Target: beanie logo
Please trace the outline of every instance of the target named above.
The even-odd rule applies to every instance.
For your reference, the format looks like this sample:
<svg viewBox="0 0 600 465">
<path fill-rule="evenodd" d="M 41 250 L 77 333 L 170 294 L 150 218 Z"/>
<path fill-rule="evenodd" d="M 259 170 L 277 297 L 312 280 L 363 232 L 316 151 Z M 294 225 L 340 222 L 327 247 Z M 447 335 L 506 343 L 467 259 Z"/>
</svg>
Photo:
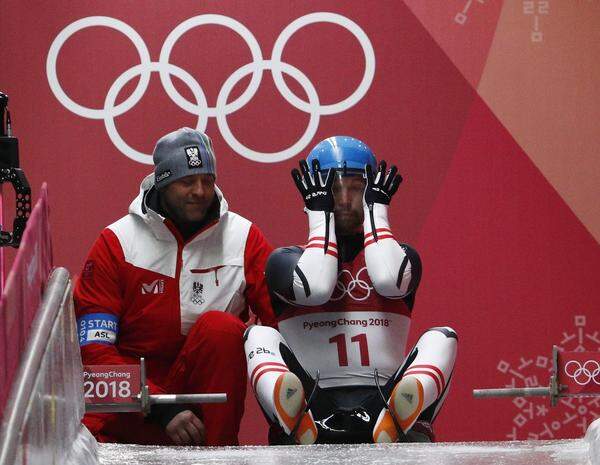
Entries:
<svg viewBox="0 0 600 465">
<path fill-rule="evenodd" d="M 188 162 L 188 166 L 190 169 L 194 168 L 203 167 L 202 161 L 200 157 L 200 152 L 199 147 L 195 146 L 187 147 L 186 146 L 185 151 Z"/>
<path fill-rule="evenodd" d="M 158 183 L 170 177 L 172 173 L 171 172 L 170 170 L 167 170 L 165 171 L 159 175 L 157 175 L 155 179 L 155 183 Z"/>
</svg>

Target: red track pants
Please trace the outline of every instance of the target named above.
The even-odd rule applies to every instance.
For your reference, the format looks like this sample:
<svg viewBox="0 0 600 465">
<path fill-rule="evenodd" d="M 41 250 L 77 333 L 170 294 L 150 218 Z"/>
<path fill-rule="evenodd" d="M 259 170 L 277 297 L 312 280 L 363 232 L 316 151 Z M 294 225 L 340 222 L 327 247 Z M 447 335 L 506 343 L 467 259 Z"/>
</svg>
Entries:
<svg viewBox="0 0 600 465">
<path fill-rule="evenodd" d="M 206 428 L 206 446 L 237 445 L 240 422 L 243 414 L 246 389 L 246 364 L 243 343 L 243 334 L 246 327 L 238 318 L 221 311 L 210 311 L 203 313 L 191 329 L 182 348 L 170 370 L 165 391 L 169 393 L 215 393 L 226 392 L 228 401 L 222 404 L 206 404 L 193 409 L 203 422 Z M 117 414 L 86 414 L 83 421 L 99 442 L 108 442 L 167 445 L 173 443 L 158 424 L 149 422 L 139 413 L 119 413 Z"/>
</svg>

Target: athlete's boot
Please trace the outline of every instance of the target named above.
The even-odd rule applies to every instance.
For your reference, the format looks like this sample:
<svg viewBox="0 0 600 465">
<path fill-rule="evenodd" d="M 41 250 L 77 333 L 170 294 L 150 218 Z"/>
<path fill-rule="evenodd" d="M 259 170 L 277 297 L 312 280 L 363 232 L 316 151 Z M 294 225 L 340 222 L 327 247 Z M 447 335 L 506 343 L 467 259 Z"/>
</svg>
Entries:
<svg viewBox="0 0 600 465">
<path fill-rule="evenodd" d="M 374 443 L 391 443 L 398 442 L 399 436 L 398 428 L 397 428 L 389 410 L 387 409 L 382 409 L 379 416 L 373 431 L 373 439 Z"/>
<path fill-rule="evenodd" d="M 311 412 L 306 409 L 307 404 L 303 387 L 298 377 L 293 372 L 285 372 L 280 375 L 276 381 L 274 391 L 274 404 L 277 416 L 281 425 L 287 434 L 293 435 L 298 444 L 312 444 L 316 441 L 317 435 L 317 429 L 314 421 Z"/>
<path fill-rule="evenodd" d="M 389 400 L 389 410 L 383 409 L 376 423 L 373 433 L 373 439 L 375 443 L 386 442 L 397 442 L 399 438 L 400 434 L 397 427 L 399 427 L 404 435 L 408 432 L 418 418 L 422 411 L 424 406 L 424 392 L 422 384 L 420 380 L 413 376 L 407 376 L 402 378 L 394 388 Z"/>
</svg>

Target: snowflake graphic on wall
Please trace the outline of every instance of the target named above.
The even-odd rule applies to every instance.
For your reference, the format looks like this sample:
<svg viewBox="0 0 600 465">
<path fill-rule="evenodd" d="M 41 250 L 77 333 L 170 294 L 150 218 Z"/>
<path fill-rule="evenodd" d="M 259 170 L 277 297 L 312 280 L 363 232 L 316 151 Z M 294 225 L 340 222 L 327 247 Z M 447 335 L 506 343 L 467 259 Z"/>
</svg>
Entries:
<svg viewBox="0 0 600 465">
<path fill-rule="evenodd" d="M 517 410 L 514 417 L 511 432 L 505 435 L 509 440 L 537 439 L 548 439 L 578 437 L 585 433 L 588 425 L 596 418 L 600 417 L 600 397 L 576 398 L 561 398 L 557 407 L 550 407 L 549 398 L 523 397 L 517 397 L 512 401 Z M 504 386 L 510 388 L 548 386 L 552 368 L 552 356 L 539 355 L 532 357 L 521 357 L 515 364 L 501 359 L 496 369 L 508 377 L 510 381 Z M 598 331 L 593 332 L 587 327 L 585 315 L 576 315 L 574 319 L 574 328 L 569 331 L 563 332 L 561 341 L 558 347 L 560 351 L 576 352 L 593 351 L 600 351 L 600 336 Z"/>
</svg>

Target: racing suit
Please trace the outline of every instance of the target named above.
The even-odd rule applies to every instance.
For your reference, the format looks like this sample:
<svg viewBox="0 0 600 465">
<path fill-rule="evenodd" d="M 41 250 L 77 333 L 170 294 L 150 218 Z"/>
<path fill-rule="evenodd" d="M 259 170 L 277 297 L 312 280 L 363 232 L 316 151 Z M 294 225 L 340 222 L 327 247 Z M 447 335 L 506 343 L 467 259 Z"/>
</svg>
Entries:
<svg viewBox="0 0 600 465">
<path fill-rule="evenodd" d="M 371 222 L 369 211 L 365 211 L 364 233 L 336 238 L 333 214 L 329 219 L 318 211 L 307 211 L 309 219 L 309 240 L 306 246 L 281 248 L 273 252 L 267 265 L 267 278 L 279 324 L 279 333 L 271 328 L 252 327 L 247 331 L 245 344 L 250 382 L 271 426 L 270 443 L 286 443 L 286 436 L 277 423 L 277 414 L 271 400 L 274 375 L 290 370 L 296 374 L 302 383 L 318 431 L 317 443 L 349 442 L 372 442 L 377 433 L 377 425 L 386 411 L 386 403 L 399 380 L 406 375 L 417 376 L 427 388 L 424 394 L 425 408 L 410 420 L 408 440 L 434 440 L 431 425 L 447 393 L 453 368 L 457 338 L 453 330 L 447 327 L 433 328 L 423 334 L 414 348 L 405 354 L 412 310 L 421 276 L 421 262 L 415 250 L 396 241 L 387 221 L 387 207 L 376 205 L 375 220 Z"/>
</svg>

